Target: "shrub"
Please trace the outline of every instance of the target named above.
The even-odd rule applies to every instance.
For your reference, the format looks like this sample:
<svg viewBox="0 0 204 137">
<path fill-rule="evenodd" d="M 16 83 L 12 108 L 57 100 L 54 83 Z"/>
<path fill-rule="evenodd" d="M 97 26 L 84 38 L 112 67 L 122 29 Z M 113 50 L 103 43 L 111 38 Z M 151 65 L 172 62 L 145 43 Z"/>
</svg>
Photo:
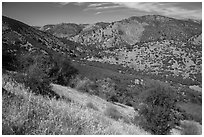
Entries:
<svg viewBox="0 0 204 137">
<path fill-rule="evenodd" d="M 105 115 L 113 119 L 118 120 L 123 118 L 122 114 L 114 107 L 112 106 L 108 106 L 110 107 L 107 107 L 104 113 Z"/>
<path fill-rule="evenodd" d="M 177 99 L 176 93 L 172 89 L 160 86 L 151 89 L 146 91 L 141 94 L 140 95 L 141 102 L 138 111 L 139 109 L 139 113 L 141 116 L 140 122 L 139 124 L 145 129 L 153 133 L 154 134 L 169 134 L 170 130 L 176 125 L 179 125 L 179 121 L 181 118 L 181 116 L 174 110 Z"/>
<path fill-rule="evenodd" d="M 45 56 L 46 55 L 41 55 L 33 53 L 34 54 L 30 53 L 29 54 L 23 55 L 19 57 L 19 71 L 22 72 L 15 76 L 15 78 L 19 81 L 17 82 L 22 82 L 26 85 L 24 86 L 31 88 L 34 93 L 37 94 L 45 95 L 51 97 L 55 96 L 58 98 L 60 97 L 52 91 L 51 92 L 50 82 L 51 84 L 51 79 L 50 79 L 47 71 L 50 66 L 49 57 Z"/>
<path fill-rule="evenodd" d="M 41 91 L 45 90 L 49 90 L 50 88 L 49 83 L 50 85 L 50 82 L 48 78 L 48 75 L 42 71 L 44 70 L 37 65 L 38 64 L 34 64 L 30 66 L 29 67 L 26 74 L 26 80 L 28 81 L 25 81 L 26 85 L 27 86 L 31 88 L 31 89 L 35 91 L 38 90 L 40 91 L 43 90 Z"/>
<path fill-rule="evenodd" d="M 108 101 L 117 101 L 116 93 L 115 89 L 116 85 L 113 80 L 112 80 L 109 78 L 105 78 L 101 80 L 99 80 L 96 82 L 98 86 L 98 95 L 102 98 L 107 100 Z"/>
<path fill-rule="evenodd" d="M 54 65 L 53 66 L 50 70 L 49 74 L 52 78 L 54 82 L 58 84 L 67 86 L 69 84 L 70 80 L 74 78 L 78 73 L 78 70 L 76 69 L 72 66 L 71 67 L 70 59 L 69 61 L 68 57 L 60 55 L 55 55 L 52 59 Z"/>
<path fill-rule="evenodd" d="M 71 65 L 68 59 L 64 56 L 59 57 L 58 55 L 52 56 L 44 54 L 39 51 L 23 54 L 18 58 L 19 66 L 19 70 L 21 73 L 21 75 L 18 75 L 17 78 L 20 82 L 22 82 L 28 87 L 32 89 L 32 91 L 38 94 L 47 95 L 50 97 L 56 96 L 55 97 L 59 98 L 59 95 L 52 91 L 50 85 L 51 82 L 62 85 L 66 85 L 68 84 L 70 79 L 77 74 L 77 70 L 71 66 Z"/>
<path fill-rule="evenodd" d="M 88 107 L 94 110 L 98 111 L 98 108 L 91 102 L 89 102 L 85 105 Z"/>
<path fill-rule="evenodd" d="M 94 84 L 93 83 L 92 81 L 87 78 L 85 78 L 81 79 L 83 78 L 79 79 L 81 78 L 77 79 L 75 86 L 76 89 L 83 92 L 89 93 L 91 89 L 90 90 L 90 85 Z"/>
</svg>

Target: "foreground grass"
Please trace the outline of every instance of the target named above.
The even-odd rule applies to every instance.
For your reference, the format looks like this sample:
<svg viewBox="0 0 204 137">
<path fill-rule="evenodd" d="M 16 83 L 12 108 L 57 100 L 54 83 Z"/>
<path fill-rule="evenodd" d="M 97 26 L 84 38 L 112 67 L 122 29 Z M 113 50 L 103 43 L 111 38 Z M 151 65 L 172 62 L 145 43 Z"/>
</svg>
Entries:
<svg viewBox="0 0 204 137">
<path fill-rule="evenodd" d="M 103 114 L 93 109 L 71 101 L 70 102 L 62 100 L 59 100 L 44 98 L 41 96 L 37 96 L 31 93 L 29 89 L 25 89 L 23 85 L 16 83 L 12 80 L 6 75 L 3 75 L 2 80 L 3 87 L 2 92 L 3 93 L 2 98 L 3 103 L 2 104 L 2 134 L 12 134 L 47 135 L 71 135 L 82 134 L 87 135 L 96 134 L 101 135 L 134 134 L 148 134 L 148 133 L 132 124 L 128 124 L 121 121 L 117 121 L 113 119 L 107 117 Z"/>
<path fill-rule="evenodd" d="M 193 120 L 197 121 L 198 122 L 202 123 L 202 106 L 194 103 L 189 102 L 187 103 L 179 103 L 178 106 L 184 110 L 185 110 L 186 113 L 192 116 Z"/>
</svg>

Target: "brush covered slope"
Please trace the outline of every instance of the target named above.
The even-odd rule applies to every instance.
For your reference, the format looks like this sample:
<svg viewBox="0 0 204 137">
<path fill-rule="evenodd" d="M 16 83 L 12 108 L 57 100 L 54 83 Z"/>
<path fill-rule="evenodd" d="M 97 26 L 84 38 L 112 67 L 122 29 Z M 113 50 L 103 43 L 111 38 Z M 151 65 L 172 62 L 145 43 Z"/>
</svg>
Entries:
<svg viewBox="0 0 204 137">
<path fill-rule="evenodd" d="M 26 86 L 32 90 L 26 90 L 33 98 L 41 98 L 42 102 L 35 105 L 43 104 L 47 98 L 44 93 L 52 93 L 56 99 L 51 99 L 49 106 L 51 105 L 51 112 L 56 112 L 59 110 L 56 106 L 52 108 L 52 101 L 59 105 L 70 106 L 65 110 L 73 112 L 71 118 L 71 126 L 66 124 L 63 116 L 53 114 L 48 118 L 43 114 L 48 112 L 43 110 L 40 105 L 40 114 L 33 110 L 26 120 L 20 119 L 20 128 L 15 126 L 18 122 L 17 118 L 12 119 L 14 113 L 10 113 L 9 108 L 5 109 L 4 119 L 6 124 L 11 123 L 12 127 L 7 126 L 14 131 L 13 134 L 143 134 L 149 133 L 154 134 L 171 134 L 172 129 L 176 128 L 180 129 L 178 134 L 200 134 L 200 124 L 202 124 L 202 93 L 189 88 L 193 86 L 201 86 L 202 62 L 201 64 L 202 35 L 199 27 L 201 24 L 193 21 L 181 21 L 174 19 L 161 16 L 152 16 L 134 17 L 120 21 L 109 23 L 100 22 L 93 25 L 85 25 L 79 33 L 74 36 L 64 37 L 60 38 L 52 35 L 54 32 L 45 32 L 38 30 L 18 21 L 3 16 L 3 67 L 4 73 L 12 70 L 15 78 L 21 75 L 29 80 L 22 84 L 30 83 Z M 141 41 L 145 31 L 142 27 L 153 22 L 152 28 L 167 24 L 171 27 L 170 23 L 186 22 L 194 26 L 188 29 L 188 25 L 183 28 L 178 27 L 189 34 L 183 35 L 175 31 L 176 36 L 171 38 L 166 37 L 158 40 L 154 39 Z M 121 23 L 128 26 L 120 26 L 122 30 L 128 29 L 134 32 L 123 33 L 122 31 L 117 33 L 118 27 L 114 27 L 109 33 L 117 34 L 115 38 L 119 43 L 115 42 L 108 46 L 104 46 L 104 42 L 113 36 L 111 35 L 105 35 L 106 39 L 102 40 L 98 43 L 94 43 L 91 39 L 95 37 L 90 36 L 89 43 L 84 43 L 77 40 L 83 33 L 82 41 L 86 41 L 86 36 L 94 34 L 101 35 L 97 30 L 105 31 L 109 26 Z M 43 126 L 36 130 L 31 127 L 38 127 L 35 122 L 29 127 L 26 121 L 34 115 L 34 120 L 36 115 L 45 120 L 45 124 L 46 130 Z M 89 126 L 100 121 L 99 115 L 112 120 L 116 124 L 104 125 Z M 3 86 L 5 95 L 9 99 L 4 99 L 5 104 L 13 104 L 8 92 L 15 93 L 18 89 L 9 90 L 10 88 Z M 26 71 L 19 71 L 19 66 L 16 62 L 19 55 L 24 55 L 26 62 L 20 65 L 26 66 Z M 91 117 L 91 123 L 83 125 L 87 118 L 86 114 Z M 182 127 L 182 120 L 192 121 L 186 125 Z M 37 84 L 37 90 L 41 90 L 40 94 L 34 94 L 33 89 L 36 89 Z M 192 126 L 192 133 L 183 132 Z M 77 69 L 78 74 L 76 77 L 71 74 L 75 74 L 73 67 Z M 156 35 L 156 30 L 153 29 L 152 35 Z M 59 58 L 65 54 L 68 58 Z M 131 23 L 130 27 L 127 24 L 129 19 Z M 78 108 L 82 109 L 78 115 L 74 115 L 79 112 Z M 82 115 L 85 121 L 81 120 L 80 115 Z M 197 26 L 198 32 L 193 31 Z M 60 85 L 71 86 L 68 88 Z M 89 115 L 88 113 L 93 111 L 94 113 Z M 103 117 L 101 121 L 107 121 Z M 27 131 L 29 132 L 21 133 L 21 131 Z M 138 130 L 141 128 L 147 131 Z M 20 114 L 25 113 L 20 110 Z M 168 33 L 162 29 L 162 32 Z M 72 124 L 73 121 L 78 124 Z M 70 31 L 72 34 L 72 26 Z M 137 26 L 134 26 L 136 21 Z M 20 63 L 24 62 L 22 59 Z"/>
<path fill-rule="evenodd" d="M 46 32 L 47 32 L 54 35 L 54 36 L 62 38 L 66 37 L 67 38 L 72 37 L 80 33 L 87 24 L 81 24 L 77 25 L 79 24 L 69 23 L 60 23 L 62 24 L 52 25 L 46 25 L 38 29 Z"/>
<path fill-rule="evenodd" d="M 46 48 L 52 50 L 54 50 L 60 52 L 67 52 L 69 51 L 68 47 L 55 37 L 53 35 L 45 33 L 42 31 L 37 30 L 30 26 L 19 21 L 3 16 L 2 19 L 2 33 L 3 47 L 6 47 L 3 45 L 9 46 L 23 48 L 27 50 L 31 50 L 34 48 Z"/>
<path fill-rule="evenodd" d="M 75 97 L 78 93 L 75 89 L 70 89 L 71 92 L 75 93 L 75 96 L 67 95 L 61 94 L 70 91 L 62 87 L 56 85 L 53 87 L 60 87 L 53 91 L 49 85 L 52 82 L 56 83 L 56 79 L 52 75 L 51 71 L 57 71 L 56 75 L 59 79 L 60 83 L 64 74 L 60 74 L 64 70 L 68 71 L 72 69 L 68 63 L 68 68 L 63 66 L 58 70 L 55 65 L 62 62 L 61 58 L 51 60 L 59 55 L 63 57 L 63 54 L 72 54 L 65 50 L 70 48 L 68 47 L 64 50 L 63 46 L 67 46 L 61 40 L 51 35 L 35 29 L 21 22 L 5 17 L 3 17 L 3 76 L 2 74 L 3 80 L 2 86 L 3 102 L 3 134 L 20 134 L 18 135 L 27 134 L 102 134 L 149 134 L 132 123 L 123 122 L 121 113 L 114 109 L 114 113 L 109 116 L 110 114 L 103 109 L 97 113 L 97 106 L 92 105 L 93 102 L 79 103 L 85 95 L 81 95 L 77 100 Z M 23 55 L 26 60 L 25 64 L 19 64 L 14 61 L 18 61 L 18 57 Z M 19 69 L 21 65 L 28 66 L 28 70 L 24 71 Z M 130 115 L 134 117 L 134 110 L 130 108 Z M 58 41 L 60 45 L 56 46 L 52 40 Z M 112 104 L 105 101 L 105 106 L 112 106 Z M 125 113 L 126 111 L 122 109 L 123 117 L 129 114 Z M 117 119 L 117 121 L 110 117 L 115 114 Z M 27 81 L 19 83 L 19 78 Z M 41 44 L 44 42 L 51 42 L 47 44 Z M 51 93 L 52 96 L 46 96 Z M 10 73 L 12 78 L 10 80 Z M 52 97 L 56 98 L 52 99 Z"/>
<path fill-rule="evenodd" d="M 53 56 L 62 54 L 68 56 L 77 56 L 78 52 L 73 53 L 73 49 L 77 47 L 81 47 L 82 45 L 76 43 L 68 40 L 66 40 L 66 43 L 51 34 L 43 32 L 19 21 L 3 16 L 2 19 L 2 49 L 3 63 L 3 67 L 6 67 L 10 69 L 15 69 L 17 64 L 16 63 L 17 58 L 22 54 L 25 53 L 40 52 L 37 54 Z"/>
<path fill-rule="evenodd" d="M 119 65 L 130 68 L 142 73 L 151 75 L 160 79 L 165 80 L 171 83 L 172 82 L 190 86 L 197 85 L 201 88 L 202 62 L 202 25 L 200 21 L 190 20 L 180 20 L 159 15 L 147 15 L 139 17 L 134 16 L 123 20 L 110 23 L 104 23 L 104 22 L 87 25 L 76 35 L 71 37 L 67 37 L 67 39 L 83 44 L 84 46 L 76 48 L 75 52 L 81 52 L 79 55 L 86 60 Z"/>
<path fill-rule="evenodd" d="M 100 27 L 96 27 L 97 24 L 92 25 L 87 31 L 83 31 L 78 34 L 71 39 L 74 41 L 81 43 L 85 45 L 83 49 L 76 49 L 79 50 L 85 51 L 86 55 L 85 60 L 94 61 L 118 65 L 121 65 L 125 67 L 131 68 L 141 73 L 151 75 L 156 78 L 161 79 L 170 83 L 178 83 L 190 86 L 197 85 L 201 88 L 202 62 L 202 27 L 201 22 L 198 22 L 190 20 L 180 20 L 172 18 L 162 16 L 158 15 L 146 15 L 148 16 L 134 17 L 130 17 L 130 18 L 108 24 L 104 28 Z"/>
</svg>

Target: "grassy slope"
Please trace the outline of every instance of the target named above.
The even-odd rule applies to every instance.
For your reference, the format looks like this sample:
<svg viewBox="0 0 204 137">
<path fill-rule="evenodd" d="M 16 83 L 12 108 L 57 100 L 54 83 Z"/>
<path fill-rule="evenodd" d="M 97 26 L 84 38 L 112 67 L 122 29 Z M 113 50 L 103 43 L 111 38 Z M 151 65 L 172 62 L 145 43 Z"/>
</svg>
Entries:
<svg viewBox="0 0 204 137">
<path fill-rule="evenodd" d="M 126 73 L 125 74 L 119 73 L 116 66 L 112 66 L 108 64 L 94 63 L 93 64 L 89 62 L 82 64 L 84 63 L 79 63 L 75 62 L 73 63 L 72 63 L 75 68 L 77 68 L 77 69 L 81 75 L 86 77 L 94 81 L 100 79 L 106 78 L 108 77 L 112 79 L 117 84 L 121 86 L 119 87 L 127 87 L 130 83 L 136 79 L 146 79 L 146 77 L 136 74 L 137 75 L 133 75 Z M 121 69 L 121 67 L 118 67 L 118 69 Z"/>
<path fill-rule="evenodd" d="M 106 109 L 111 106 L 115 108 L 127 119 L 132 120 L 136 114 L 137 115 L 139 114 L 133 110 L 135 109 L 133 107 L 125 106 L 127 105 L 119 106 L 123 104 L 121 104 L 117 103 L 120 105 L 113 104 L 104 100 L 99 97 L 92 95 L 91 95 L 84 93 L 78 92 L 77 90 L 70 88 L 62 86 L 55 84 L 53 84 L 53 91 L 54 91 L 58 94 L 65 97 L 65 98 L 69 98 L 73 101 L 82 105 L 90 103 L 90 102 L 96 106 L 99 112 L 100 111 L 101 113 L 105 112 Z"/>
<path fill-rule="evenodd" d="M 181 103 L 177 105 L 182 108 L 182 109 L 186 111 L 187 114 L 191 115 L 194 119 L 195 120 L 198 122 L 202 123 L 202 106 L 199 105 L 194 103 L 189 102 L 187 103 Z"/>
<path fill-rule="evenodd" d="M 148 133 L 132 124 L 127 124 L 120 120 L 116 121 L 110 118 L 109 118 L 99 111 L 96 111 L 85 106 L 85 104 L 80 104 L 76 102 L 72 101 L 68 101 L 51 99 L 46 99 L 41 96 L 36 96 L 29 92 L 29 90 L 24 88 L 24 86 L 14 82 L 6 75 L 3 75 L 2 84 L 3 84 L 2 107 L 2 116 L 3 130 L 3 134 L 109 134 L 148 134 Z"/>
</svg>

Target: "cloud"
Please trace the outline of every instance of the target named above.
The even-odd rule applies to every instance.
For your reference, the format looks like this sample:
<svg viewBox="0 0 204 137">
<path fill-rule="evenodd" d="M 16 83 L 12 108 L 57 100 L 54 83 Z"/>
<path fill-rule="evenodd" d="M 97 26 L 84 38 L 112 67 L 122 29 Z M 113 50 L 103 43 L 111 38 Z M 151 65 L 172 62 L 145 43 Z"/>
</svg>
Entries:
<svg viewBox="0 0 204 137">
<path fill-rule="evenodd" d="M 80 6 L 86 4 L 86 2 L 57 2 L 59 5 L 64 6 L 71 3 L 75 5 Z"/>
<path fill-rule="evenodd" d="M 96 12 L 95 15 L 101 14 L 103 12 Z"/>
<path fill-rule="evenodd" d="M 90 5 L 85 9 L 84 10 L 84 11 L 93 10 L 103 10 L 114 9 L 124 7 L 121 5 L 114 5 L 116 4 L 113 5 L 103 6 L 104 4 L 99 5 L 99 4 L 95 5 L 91 5 L 90 7 Z"/>
<path fill-rule="evenodd" d="M 109 3 L 91 3 L 93 4 L 89 4 L 88 7 L 95 7 L 102 6 L 107 4 L 111 4 Z"/>
<path fill-rule="evenodd" d="M 57 3 L 63 6 L 69 4 L 71 2 L 59 2 Z"/>
<path fill-rule="evenodd" d="M 81 6 L 87 3 L 88 2 L 74 2 L 74 5 Z"/>
<path fill-rule="evenodd" d="M 184 18 L 192 18 L 201 19 L 202 17 L 202 10 L 200 9 L 186 9 L 176 6 L 176 4 L 174 3 L 170 3 L 166 4 L 164 3 L 148 2 L 149 3 L 141 2 L 116 2 L 114 3 L 125 7 L 128 8 L 132 9 L 146 12 L 150 13 L 159 14 L 167 16 L 177 17 Z"/>
</svg>

